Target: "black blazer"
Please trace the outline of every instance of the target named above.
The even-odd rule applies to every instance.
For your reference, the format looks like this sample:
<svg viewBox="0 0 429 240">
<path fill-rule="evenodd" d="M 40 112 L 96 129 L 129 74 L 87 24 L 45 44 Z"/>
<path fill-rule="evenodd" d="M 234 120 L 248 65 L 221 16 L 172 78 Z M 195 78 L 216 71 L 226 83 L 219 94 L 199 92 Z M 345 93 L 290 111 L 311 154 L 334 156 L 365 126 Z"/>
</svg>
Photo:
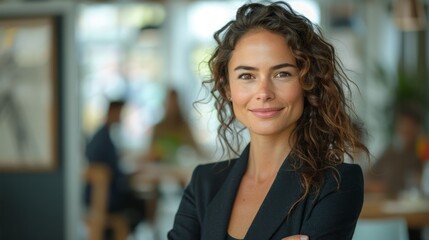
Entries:
<svg viewBox="0 0 429 240">
<path fill-rule="evenodd" d="M 301 191 L 299 174 L 291 167 L 292 157 L 288 156 L 282 165 L 269 191 L 245 236 L 244 240 L 278 240 L 291 235 L 302 234 L 308 235 L 311 240 L 323 239 L 332 240 L 352 239 L 354 231 L 363 203 L 363 176 L 360 166 L 353 164 L 342 164 L 337 167 L 340 175 L 340 181 L 339 190 L 336 179 L 331 172 L 326 172 L 324 185 L 317 196 L 311 195 L 302 201 L 289 215 L 288 211 L 300 196 Z M 168 240 L 225 240 L 230 216 L 236 193 L 243 175 L 246 170 L 249 152 L 249 145 L 237 159 L 198 166 L 194 171 L 190 184 L 186 187 L 178 210 L 176 214 L 173 227 L 168 234 Z"/>
</svg>

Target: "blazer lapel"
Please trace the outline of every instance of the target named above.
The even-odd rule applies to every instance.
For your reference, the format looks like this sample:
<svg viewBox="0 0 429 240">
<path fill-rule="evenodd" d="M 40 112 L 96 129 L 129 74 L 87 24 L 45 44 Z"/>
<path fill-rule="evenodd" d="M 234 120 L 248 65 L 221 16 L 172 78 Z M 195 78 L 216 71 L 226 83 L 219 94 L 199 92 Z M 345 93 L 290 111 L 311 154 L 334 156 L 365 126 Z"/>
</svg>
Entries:
<svg viewBox="0 0 429 240">
<path fill-rule="evenodd" d="M 249 154 L 249 144 L 245 149 L 232 168 L 226 179 L 221 187 L 213 199 L 209 204 L 205 216 L 202 228 L 202 239 L 206 240 L 210 239 L 217 240 L 221 239 L 225 239 L 230 216 L 232 208 L 236 195 L 239 186 L 243 175 L 247 167 L 248 158 Z"/>
<path fill-rule="evenodd" d="M 245 237 L 246 240 L 251 240 L 270 239 L 271 237 L 288 216 L 288 212 L 291 206 L 297 201 L 301 194 L 300 189 L 301 189 L 299 175 L 293 170 L 291 165 L 292 157 L 288 156 L 283 163 L 278 173 L 274 182 L 262 204 Z"/>
</svg>

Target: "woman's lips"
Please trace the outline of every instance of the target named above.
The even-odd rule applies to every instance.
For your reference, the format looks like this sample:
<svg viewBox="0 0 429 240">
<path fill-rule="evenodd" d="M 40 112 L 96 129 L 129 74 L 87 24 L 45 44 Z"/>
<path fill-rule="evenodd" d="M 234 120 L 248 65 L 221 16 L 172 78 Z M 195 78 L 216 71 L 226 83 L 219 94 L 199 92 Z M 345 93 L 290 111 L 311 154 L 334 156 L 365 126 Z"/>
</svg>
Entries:
<svg viewBox="0 0 429 240">
<path fill-rule="evenodd" d="M 253 113 L 256 116 L 262 118 L 270 118 L 275 116 L 280 113 L 283 108 L 258 108 L 254 109 L 250 109 L 249 111 Z"/>
</svg>

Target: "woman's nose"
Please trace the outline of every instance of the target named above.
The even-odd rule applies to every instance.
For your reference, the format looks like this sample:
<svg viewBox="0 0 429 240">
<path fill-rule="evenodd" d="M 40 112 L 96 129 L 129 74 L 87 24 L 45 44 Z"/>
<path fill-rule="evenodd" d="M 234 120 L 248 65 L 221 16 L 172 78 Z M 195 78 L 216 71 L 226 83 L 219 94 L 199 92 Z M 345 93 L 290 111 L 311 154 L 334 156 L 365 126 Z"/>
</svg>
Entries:
<svg viewBox="0 0 429 240">
<path fill-rule="evenodd" d="M 271 81 L 267 78 L 265 78 L 261 80 L 258 86 L 257 97 L 256 95 L 257 100 L 262 101 L 268 101 L 274 99 L 274 94 L 273 87 Z"/>
</svg>

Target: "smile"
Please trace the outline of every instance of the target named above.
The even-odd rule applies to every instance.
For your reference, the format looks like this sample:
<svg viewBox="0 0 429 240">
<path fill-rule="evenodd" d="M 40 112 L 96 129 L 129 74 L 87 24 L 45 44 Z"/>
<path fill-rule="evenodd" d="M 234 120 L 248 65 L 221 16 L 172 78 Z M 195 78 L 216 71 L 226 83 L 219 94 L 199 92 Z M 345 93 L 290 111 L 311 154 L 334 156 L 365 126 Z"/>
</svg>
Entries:
<svg viewBox="0 0 429 240">
<path fill-rule="evenodd" d="M 279 114 L 283 109 L 284 108 L 258 108 L 256 109 L 250 109 L 249 111 L 251 112 L 256 116 L 260 118 L 270 118 L 275 116 Z"/>
</svg>

